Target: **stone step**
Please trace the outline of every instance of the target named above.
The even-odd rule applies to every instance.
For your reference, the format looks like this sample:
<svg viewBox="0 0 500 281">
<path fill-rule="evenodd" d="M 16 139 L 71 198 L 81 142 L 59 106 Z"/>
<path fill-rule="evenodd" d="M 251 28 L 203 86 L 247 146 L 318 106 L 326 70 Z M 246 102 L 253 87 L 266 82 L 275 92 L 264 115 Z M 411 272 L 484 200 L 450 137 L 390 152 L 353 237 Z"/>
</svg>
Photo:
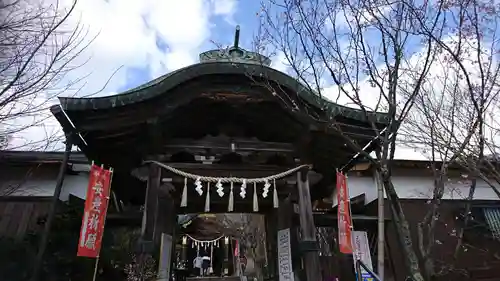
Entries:
<svg viewBox="0 0 500 281">
<path fill-rule="evenodd" d="M 238 276 L 216 277 L 218 276 L 209 276 L 207 277 L 190 277 L 186 278 L 186 281 L 240 281 L 240 277 Z"/>
</svg>

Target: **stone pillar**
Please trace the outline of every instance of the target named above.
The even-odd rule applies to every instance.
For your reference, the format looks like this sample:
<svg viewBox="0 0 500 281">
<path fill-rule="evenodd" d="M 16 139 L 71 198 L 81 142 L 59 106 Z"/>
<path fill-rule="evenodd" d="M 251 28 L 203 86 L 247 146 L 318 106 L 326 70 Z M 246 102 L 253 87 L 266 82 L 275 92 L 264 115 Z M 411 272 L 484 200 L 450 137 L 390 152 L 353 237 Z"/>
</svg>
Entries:
<svg viewBox="0 0 500 281">
<path fill-rule="evenodd" d="M 172 249 L 174 248 L 173 241 L 173 236 L 162 232 L 161 237 L 160 252 L 158 264 L 157 281 L 168 281 L 170 280 L 172 261 Z"/>
</svg>

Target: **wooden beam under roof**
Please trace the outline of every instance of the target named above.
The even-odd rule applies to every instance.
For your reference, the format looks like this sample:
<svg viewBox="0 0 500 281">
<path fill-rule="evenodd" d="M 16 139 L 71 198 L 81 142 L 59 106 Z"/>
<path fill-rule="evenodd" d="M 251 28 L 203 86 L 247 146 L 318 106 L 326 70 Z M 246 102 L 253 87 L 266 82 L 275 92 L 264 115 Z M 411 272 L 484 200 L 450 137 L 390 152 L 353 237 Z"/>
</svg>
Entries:
<svg viewBox="0 0 500 281">
<path fill-rule="evenodd" d="M 227 177 L 232 176 L 232 177 L 255 178 L 266 177 L 283 172 L 294 167 L 285 167 L 269 165 L 237 165 L 215 164 L 187 163 L 164 163 L 168 166 L 190 173 L 202 176 L 221 177 Z M 147 180 L 147 167 L 142 167 L 134 170 L 132 174 L 139 179 L 143 180 Z M 321 180 L 322 175 L 313 171 L 309 173 L 311 185 L 313 185 Z M 173 173 L 166 172 L 174 177 Z M 294 174 L 290 176 L 296 176 Z"/>
<path fill-rule="evenodd" d="M 169 150 L 194 150 L 207 149 L 216 150 L 222 152 L 267 152 L 286 153 L 293 152 L 294 148 L 293 144 L 289 143 L 265 142 L 254 139 L 247 139 L 237 138 L 235 139 L 225 136 L 214 137 L 208 136 L 200 140 L 184 139 L 175 139 L 169 140 L 167 144 L 164 147 Z"/>
</svg>

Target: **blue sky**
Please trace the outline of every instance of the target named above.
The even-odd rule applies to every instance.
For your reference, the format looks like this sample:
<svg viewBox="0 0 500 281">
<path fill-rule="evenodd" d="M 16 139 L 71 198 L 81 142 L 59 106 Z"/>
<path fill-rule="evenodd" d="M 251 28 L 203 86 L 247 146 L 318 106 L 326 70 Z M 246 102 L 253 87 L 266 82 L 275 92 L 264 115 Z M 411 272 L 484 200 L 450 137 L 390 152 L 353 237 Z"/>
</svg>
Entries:
<svg viewBox="0 0 500 281">
<path fill-rule="evenodd" d="M 57 87 L 65 89 L 62 96 L 79 97 L 97 97 L 117 94 L 172 71 L 198 62 L 198 55 L 202 52 L 216 48 L 214 42 L 224 45 L 232 44 L 236 25 L 241 25 L 241 34 L 240 45 L 247 48 L 251 46 L 252 37 L 259 21 L 256 14 L 261 2 L 257 0 L 186 0 L 182 1 L 170 0 L 87 0 L 79 1 L 68 21 L 61 27 L 68 31 L 76 29 L 79 36 L 75 39 L 74 52 L 79 54 L 69 65 L 76 68 L 64 76 Z M 33 123 L 37 123 L 12 136 L 11 147 L 25 148 L 27 144 L 44 142 L 47 135 L 60 135 L 60 126 L 47 110 L 46 114 L 41 114 L 32 121 L 32 117 L 18 118 L 9 124 L 9 130 L 17 130 Z M 60 0 L 57 7 L 62 10 L 68 10 L 74 0 Z M 55 103 L 58 101 L 50 97 L 41 97 L 36 101 L 41 104 Z M 69 40 L 68 34 L 61 34 L 58 40 Z M 51 145 L 44 149 L 59 149 L 60 142 L 55 146 Z M 44 0 L 44 4 L 51 5 L 51 1 Z"/>
<path fill-rule="evenodd" d="M 232 44 L 236 25 L 241 25 L 240 47 L 251 48 L 253 38 L 259 27 L 259 18 L 257 14 L 261 8 L 261 0 L 187 0 L 183 1 L 167 0 L 146 0 L 142 1 L 126 0 L 87 0 L 80 1 L 69 25 L 79 23 L 87 33 L 86 40 L 96 37 L 86 50 L 78 58 L 76 63 L 88 60 L 83 67 L 69 74 L 69 78 L 76 79 L 85 75 L 85 85 L 78 89 L 78 93 L 69 91 L 65 95 L 87 96 L 96 93 L 94 96 L 110 95 L 122 92 L 177 69 L 197 62 L 199 53 L 216 48 L 216 44 L 223 45 Z M 375 32 L 367 31 L 365 41 L 373 42 L 373 46 L 379 46 L 380 36 Z M 283 57 L 278 53 L 273 59 L 274 67 L 283 71 Z M 346 20 L 341 14 L 335 28 L 340 33 L 346 26 Z M 410 44 L 406 51 L 413 53 L 419 51 L 419 44 Z M 332 25 L 325 24 L 324 29 L 325 33 L 332 33 Z M 325 74 L 325 87 L 331 86 L 332 82 Z"/>
<path fill-rule="evenodd" d="M 241 30 L 240 45 L 245 48 L 251 48 L 253 35 L 258 26 L 259 22 L 257 14 L 260 8 L 260 1 L 235 0 L 233 1 L 221 1 L 222 4 L 231 2 L 235 2 L 235 8 L 231 14 L 214 15 L 210 21 L 210 27 L 211 31 L 210 36 L 200 47 L 200 51 L 212 49 L 217 47 L 215 43 L 223 45 L 227 45 L 233 43 L 235 29 L 236 25 L 240 25 Z M 122 71 L 126 72 L 126 82 L 117 89 L 118 93 L 140 85 L 156 77 L 147 64 L 143 66 L 135 66 L 127 67 Z M 156 46 L 163 52 L 168 52 L 169 46 L 161 36 L 155 36 Z M 145 18 L 146 25 L 149 19 Z"/>
<path fill-rule="evenodd" d="M 241 29 L 240 46 L 249 49 L 252 45 L 252 39 L 258 29 L 259 22 L 260 0 L 123 0 L 81 0 L 64 28 L 68 30 L 79 28 L 82 42 L 79 47 L 88 45 L 72 63 L 79 66 L 65 76 L 61 83 L 69 82 L 84 78 L 79 84 L 73 86 L 63 93 L 64 96 L 95 96 L 113 95 L 147 82 L 157 77 L 182 67 L 197 63 L 199 53 L 216 48 L 216 44 L 227 45 L 232 44 L 236 25 L 240 25 Z M 39 126 L 31 127 L 22 133 L 16 134 L 14 144 L 23 143 L 55 133 L 60 133 L 60 126 L 53 118 L 49 118 Z M 369 103 L 377 100 L 378 94 L 362 74 L 358 79 L 360 83 L 359 92 L 363 93 L 363 103 Z M 347 104 L 346 99 L 337 101 L 338 91 L 326 74 L 322 79 L 323 95 L 342 104 Z M 405 57 L 413 60 L 413 55 L 421 50 L 420 42 L 413 37 L 405 50 Z M 375 54 L 380 46 L 380 35 L 375 31 L 366 31 L 364 40 L 373 44 Z M 273 67 L 279 70 L 285 70 L 283 54 L 278 53 L 273 59 Z M 347 19 L 342 15 L 335 26 L 337 32 L 345 31 Z M 443 65 L 437 64 L 431 71 L 434 79 L 444 72 Z M 318 23 L 319 28 L 328 36 L 333 32 L 332 25 Z M 64 10 L 73 0 L 63 0 L 59 3 Z M 341 40 L 347 50 L 350 46 L 349 42 Z M 376 63 L 380 70 L 384 68 L 379 59 Z M 34 121 L 20 120 L 20 125 Z M 418 59 L 412 62 L 418 67 Z"/>
<path fill-rule="evenodd" d="M 85 85 L 78 89 L 78 93 L 70 91 L 64 95 L 86 96 L 98 92 L 95 96 L 112 95 L 139 85 L 171 71 L 197 62 L 199 53 L 216 47 L 215 43 L 225 45 L 233 43 L 235 25 L 241 25 L 241 45 L 248 48 L 251 44 L 251 40 L 258 23 L 256 14 L 260 6 L 260 1 L 240 0 L 187 0 L 183 1 L 167 0 L 146 0 L 142 1 L 128 0 L 80 0 L 67 28 L 72 28 L 78 24 L 86 34 L 84 41 L 93 40 L 75 62 L 75 64 L 85 61 L 85 65 L 69 74 L 69 79 L 85 76 Z M 67 4 L 72 0 L 65 0 L 62 2 Z"/>
<path fill-rule="evenodd" d="M 179 29 L 191 25 L 188 16 L 173 20 L 163 17 L 160 23 L 150 11 L 139 14 L 146 29 L 153 32 L 154 49 L 159 52 L 158 57 L 162 65 L 158 71 L 153 70 L 150 63 L 129 65 L 125 63 L 120 70 L 123 80 L 116 86 L 112 86 L 98 95 L 104 95 L 118 93 L 137 86 L 168 72 L 197 61 L 197 53 L 216 48 L 216 44 L 223 45 L 232 44 L 236 25 L 240 25 L 241 30 L 240 45 L 245 48 L 251 48 L 253 38 L 258 29 L 259 23 L 259 18 L 257 14 L 261 8 L 261 0 L 190 0 L 191 3 L 201 3 L 204 9 L 209 9 L 208 16 L 203 22 L 208 34 L 201 41 L 197 42 L 193 51 L 189 53 L 190 63 L 183 57 L 183 62 L 171 64 L 163 59 L 170 53 L 174 53 L 176 42 L 170 42 L 162 30 L 167 25 L 172 25 Z M 176 14 L 182 14 L 185 9 L 190 9 L 189 5 L 168 5 L 168 9 L 174 10 Z M 372 40 L 375 46 L 380 42 L 377 32 L 366 31 L 367 40 Z M 345 28 L 343 16 L 341 16 L 337 25 L 338 32 Z M 275 65 L 281 63 L 283 58 L 273 57 Z M 95 25 L 107 29 L 107 23 L 102 23 Z M 328 85 L 332 83 L 326 75 L 325 80 Z M 418 51 L 419 47 L 415 43 L 414 51 Z M 111 4 L 118 0 L 110 0 Z M 196 22 L 197 18 L 191 18 Z M 325 32 L 329 27 L 325 26 Z M 191 29 L 187 28 L 186 33 Z"/>
</svg>

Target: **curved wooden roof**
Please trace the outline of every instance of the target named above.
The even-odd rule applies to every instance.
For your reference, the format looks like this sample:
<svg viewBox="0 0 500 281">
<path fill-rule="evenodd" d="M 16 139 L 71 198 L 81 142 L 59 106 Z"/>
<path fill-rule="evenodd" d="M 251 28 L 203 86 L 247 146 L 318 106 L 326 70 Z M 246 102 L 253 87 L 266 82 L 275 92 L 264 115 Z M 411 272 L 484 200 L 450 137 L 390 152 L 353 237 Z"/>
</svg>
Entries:
<svg viewBox="0 0 500 281">
<path fill-rule="evenodd" d="M 68 111 L 95 110 L 102 110 L 124 106 L 133 104 L 143 102 L 158 96 L 168 94 L 170 90 L 181 84 L 202 76 L 219 74 L 226 75 L 232 74 L 252 76 L 257 79 L 263 78 L 270 80 L 287 89 L 295 93 L 307 102 L 321 110 L 324 110 L 329 116 L 336 116 L 340 115 L 344 117 L 361 121 L 366 121 L 365 113 L 362 110 L 339 105 L 321 97 L 317 94 L 310 91 L 303 85 L 295 79 L 286 74 L 266 66 L 247 63 L 221 62 L 208 62 L 204 63 L 199 63 L 186 67 L 180 69 L 159 77 L 147 83 L 122 93 L 116 95 L 96 98 L 85 98 L 59 97 L 63 110 Z M 370 113 L 374 118 L 377 123 L 386 123 L 388 116 L 384 113 Z"/>
<path fill-rule="evenodd" d="M 370 142 L 375 134 L 372 128 L 372 123 L 381 128 L 387 125 L 388 119 L 385 113 L 366 112 L 337 104 L 323 98 L 300 83 L 297 79 L 267 66 L 262 60 L 263 56 L 234 47 L 227 53 L 212 51 L 201 53 L 201 62 L 172 72 L 157 78 L 145 84 L 117 95 L 93 98 L 78 98 L 60 97 L 60 104 L 50 109 L 61 124 L 65 132 L 78 134 L 77 144 L 89 158 L 105 164 L 138 163 L 152 144 L 150 138 L 159 131 L 161 141 L 177 138 L 197 138 L 222 132 L 216 127 L 230 119 L 239 126 L 245 127 L 244 136 L 255 136 L 260 140 L 270 142 L 297 142 L 304 130 L 309 131 L 307 152 L 313 159 L 317 167 L 322 167 L 326 170 L 333 169 L 332 160 L 336 164 L 343 163 L 354 156 L 355 152 L 346 147 L 344 142 L 338 138 L 338 129 L 351 136 L 362 147 Z"/>
</svg>

